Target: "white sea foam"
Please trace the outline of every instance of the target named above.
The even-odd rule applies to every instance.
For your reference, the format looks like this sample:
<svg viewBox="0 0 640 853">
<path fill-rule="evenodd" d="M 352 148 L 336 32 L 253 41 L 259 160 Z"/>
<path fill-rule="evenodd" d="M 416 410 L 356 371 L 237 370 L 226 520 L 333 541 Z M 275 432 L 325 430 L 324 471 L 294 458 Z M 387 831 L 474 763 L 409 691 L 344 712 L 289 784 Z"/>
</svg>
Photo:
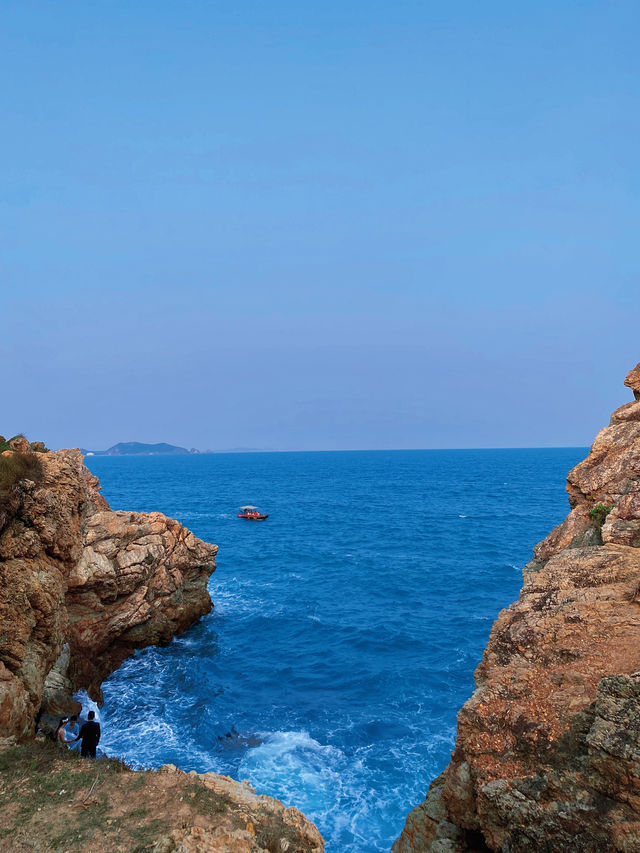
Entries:
<svg viewBox="0 0 640 853">
<path fill-rule="evenodd" d="M 209 751 L 201 749 L 189 734 L 179 730 L 164 718 L 146 710 L 141 713 L 129 716 L 126 721 L 122 720 L 117 721 L 115 726 L 110 726 L 108 718 L 102 728 L 101 747 L 107 755 L 120 757 L 128 764 L 137 769 L 157 767 L 170 761 L 185 770 L 196 769 L 220 772 L 221 768 L 215 763 L 215 758 Z"/>
<path fill-rule="evenodd" d="M 82 704 L 82 715 L 86 716 L 89 711 L 94 711 L 97 721 L 100 722 L 101 717 L 99 708 L 96 702 L 90 698 L 85 690 L 81 690 L 74 694 L 74 699 Z"/>
<path fill-rule="evenodd" d="M 344 754 L 335 747 L 321 744 L 304 731 L 277 731 L 269 733 L 259 733 L 263 740 L 261 745 L 248 751 L 240 764 L 239 772 L 243 778 L 249 778 L 256 789 L 276 795 L 288 805 L 294 805 L 303 811 L 321 815 L 334 800 L 342 782 L 345 760 Z"/>
<path fill-rule="evenodd" d="M 304 731 L 276 731 L 262 734 L 263 744 L 247 752 L 238 769 L 239 778 L 248 778 L 259 793 L 266 793 L 296 807 L 321 826 L 324 836 L 334 849 L 366 850 L 378 848 L 380 841 L 373 833 L 394 825 L 398 803 L 404 804 L 410 800 L 411 792 L 403 788 L 388 790 L 384 769 L 376 766 L 381 760 L 390 760 L 406 767 L 407 757 L 406 750 L 390 744 L 385 759 L 381 757 L 374 744 L 361 747 L 351 756 L 336 747 L 322 744 Z M 448 733 L 441 737 L 450 745 L 453 735 Z M 424 756 L 417 745 L 414 751 L 418 760 Z"/>
</svg>

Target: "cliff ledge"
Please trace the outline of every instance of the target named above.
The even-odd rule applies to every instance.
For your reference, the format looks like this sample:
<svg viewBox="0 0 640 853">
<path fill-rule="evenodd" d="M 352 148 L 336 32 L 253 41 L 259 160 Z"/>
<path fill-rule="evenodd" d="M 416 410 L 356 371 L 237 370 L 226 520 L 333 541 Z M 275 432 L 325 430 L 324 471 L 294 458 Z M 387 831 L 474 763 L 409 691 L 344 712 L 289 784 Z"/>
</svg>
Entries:
<svg viewBox="0 0 640 853">
<path fill-rule="evenodd" d="M 316 828 L 299 812 L 269 797 L 257 795 L 249 785 L 212 773 L 186 773 L 168 764 L 156 771 L 132 771 L 115 759 L 87 760 L 50 742 L 32 742 L 16 746 L 0 742 L 0 851 L 32 850 L 42 853 L 87 853 L 142 853 L 147 850 L 156 853 L 322 853 L 324 843 Z"/>
</svg>

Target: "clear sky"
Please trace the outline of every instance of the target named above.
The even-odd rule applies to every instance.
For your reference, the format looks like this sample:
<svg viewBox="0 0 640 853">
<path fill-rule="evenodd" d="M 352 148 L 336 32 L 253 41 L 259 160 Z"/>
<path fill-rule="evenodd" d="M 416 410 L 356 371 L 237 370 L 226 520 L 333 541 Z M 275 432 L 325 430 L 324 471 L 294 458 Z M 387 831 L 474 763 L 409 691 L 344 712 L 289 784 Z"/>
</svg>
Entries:
<svg viewBox="0 0 640 853">
<path fill-rule="evenodd" d="M 621 381 L 640 356 L 639 207 L 639 6 L 638 2 L 361 0 L 228 0 L 98 0 L 91 2 L 8 0 L 0 7 L 0 164 L 0 356 L 4 370 L 0 433 L 24 432 L 51 445 L 102 448 L 121 440 L 162 441 L 204 448 L 324 449 L 586 445 L 614 407 L 631 398 Z"/>
</svg>

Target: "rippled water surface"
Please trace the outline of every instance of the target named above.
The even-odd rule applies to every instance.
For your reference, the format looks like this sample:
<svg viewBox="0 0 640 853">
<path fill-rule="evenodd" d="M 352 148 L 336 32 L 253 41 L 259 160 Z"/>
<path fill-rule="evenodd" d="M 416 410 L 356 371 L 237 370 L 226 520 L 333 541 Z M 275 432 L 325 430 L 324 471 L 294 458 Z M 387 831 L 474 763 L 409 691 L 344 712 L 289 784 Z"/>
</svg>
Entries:
<svg viewBox="0 0 640 853">
<path fill-rule="evenodd" d="M 219 545 L 218 567 L 209 584 L 215 610 L 167 647 L 145 649 L 130 659 L 104 684 L 103 744 L 107 752 L 151 768 L 171 761 L 186 770 L 211 770 L 251 781 L 256 789 L 297 807 L 318 824 L 330 853 L 388 851 L 411 807 L 423 799 L 428 784 L 445 766 L 454 742 L 456 711 L 473 690 L 472 675 L 498 611 L 518 596 L 522 566 L 530 557 L 531 549 L 569 510 L 563 484 L 568 470 L 586 455 L 584 449 L 428 451 L 227 454 L 177 457 L 90 457 L 85 462 L 101 479 L 104 494 L 114 509 L 159 510 L 180 520 L 198 536 Z M 265 523 L 249 523 L 235 517 L 238 505 L 254 503 L 270 514 Z"/>
</svg>

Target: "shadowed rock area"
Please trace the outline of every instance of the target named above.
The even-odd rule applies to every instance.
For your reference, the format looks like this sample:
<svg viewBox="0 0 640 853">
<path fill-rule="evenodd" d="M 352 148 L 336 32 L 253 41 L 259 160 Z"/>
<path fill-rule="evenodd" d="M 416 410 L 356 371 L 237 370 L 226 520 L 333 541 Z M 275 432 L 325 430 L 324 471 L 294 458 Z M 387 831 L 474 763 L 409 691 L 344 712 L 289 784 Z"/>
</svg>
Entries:
<svg viewBox="0 0 640 853">
<path fill-rule="evenodd" d="M 640 364 L 625 378 L 636 399 L 615 411 L 608 426 L 597 435 L 588 457 L 568 474 L 567 484 L 571 513 L 534 550 L 533 560 L 524 568 L 524 584 L 518 601 L 498 615 L 482 660 L 475 673 L 476 690 L 459 712 L 457 741 L 450 765 L 431 785 L 426 800 L 411 812 L 392 853 L 458 853 L 489 850 L 510 853 L 570 850 L 579 853 L 640 852 Z"/>
</svg>

